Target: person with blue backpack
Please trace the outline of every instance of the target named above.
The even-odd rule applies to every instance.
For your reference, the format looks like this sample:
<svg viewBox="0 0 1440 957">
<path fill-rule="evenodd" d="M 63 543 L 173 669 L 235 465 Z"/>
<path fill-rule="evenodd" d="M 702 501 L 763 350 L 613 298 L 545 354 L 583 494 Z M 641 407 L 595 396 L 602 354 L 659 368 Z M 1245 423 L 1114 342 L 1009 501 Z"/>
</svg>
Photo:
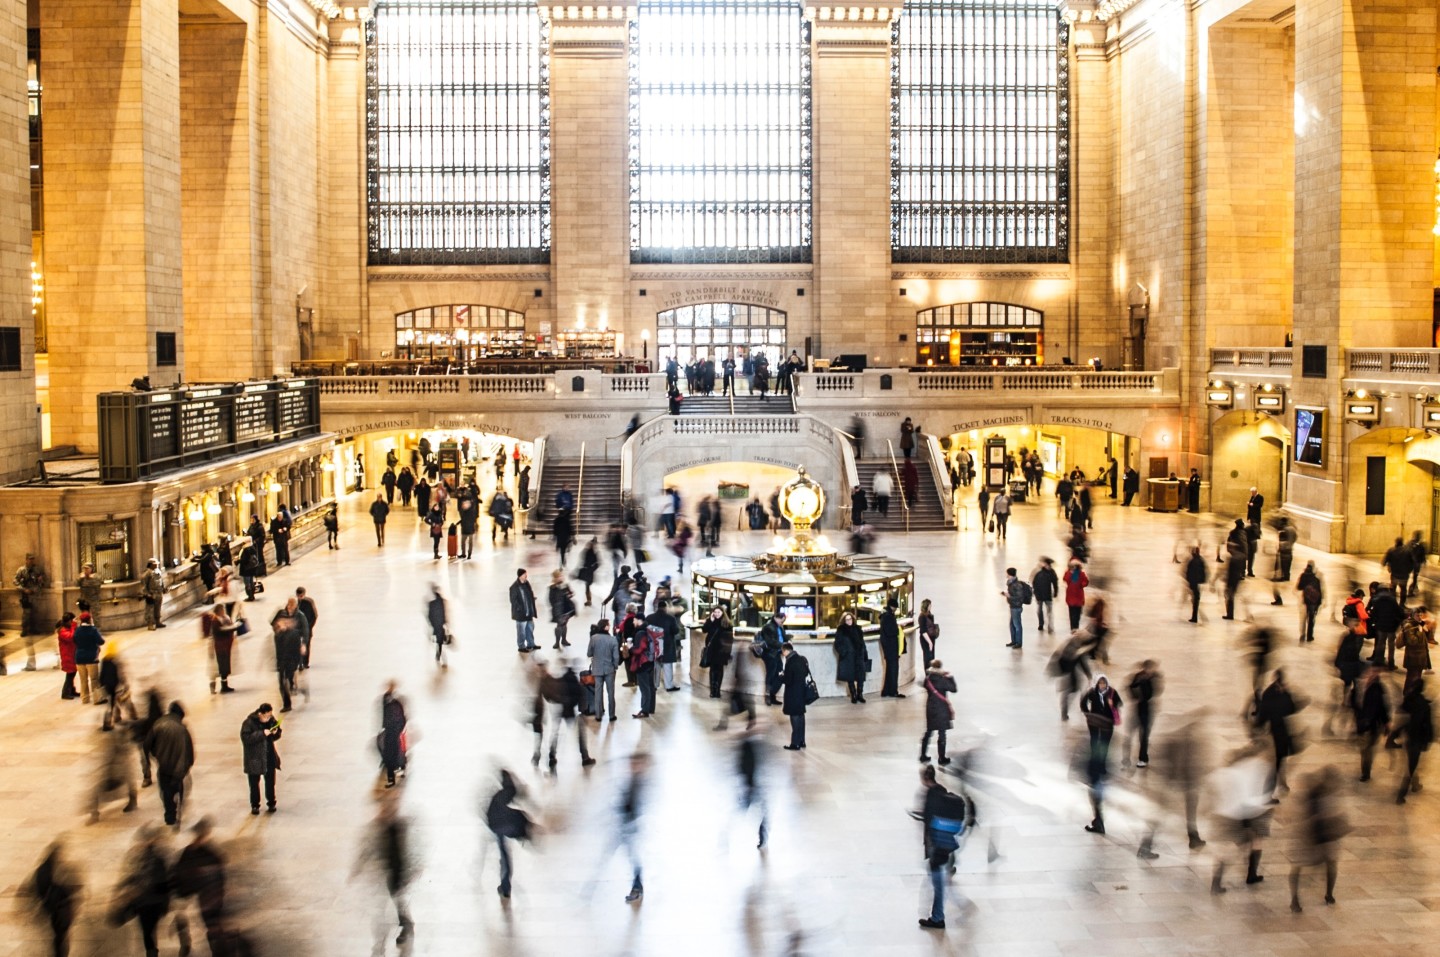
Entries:
<svg viewBox="0 0 1440 957">
<path fill-rule="evenodd" d="M 920 771 L 921 783 L 925 790 L 922 808 L 916 815 L 922 819 L 924 834 L 924 850 L 933 890 L 933 899 L 930 916 L 919 919 L 919 927 L 927 929 L 945 930 L 944 900 L 946 889 L 946 873 L 965 833 L 975 822 L 973 806 L 964 795 L 950 792 L 937 782 L 935 766 L 927 764 Z"/>
</svg>

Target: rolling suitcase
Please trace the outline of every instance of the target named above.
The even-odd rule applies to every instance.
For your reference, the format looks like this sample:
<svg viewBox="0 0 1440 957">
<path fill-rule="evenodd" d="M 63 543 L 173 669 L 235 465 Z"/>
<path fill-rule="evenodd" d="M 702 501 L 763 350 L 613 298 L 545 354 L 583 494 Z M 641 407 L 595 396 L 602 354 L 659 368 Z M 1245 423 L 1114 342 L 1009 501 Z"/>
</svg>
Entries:
<svg viewBox="0 0 1440 957">
<path fill-rule="evenodd" d="M 449 559 L 453 560 L 457 558 L 458 552 L 458 528 L 457 524 L 453 523 L 448 527 L 447 542 L 447 555 Z"/>
</svg>

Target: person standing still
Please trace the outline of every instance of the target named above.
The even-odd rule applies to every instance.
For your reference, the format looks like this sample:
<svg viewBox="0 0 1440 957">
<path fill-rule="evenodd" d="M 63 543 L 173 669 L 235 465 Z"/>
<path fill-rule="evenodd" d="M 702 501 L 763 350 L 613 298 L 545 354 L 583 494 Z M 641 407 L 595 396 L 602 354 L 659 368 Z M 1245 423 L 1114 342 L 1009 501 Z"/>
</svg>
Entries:
<svg viewBox="0 0 1440 957">
<path fill-rule="evenodd" d="M 166 627 L 162 619 L 162 604 L 167 588 L 163 572 L 160 568 L 158 560 L 153 558 L 147 561 L 147 569 L 142 577 L 141 593 L 145 603 L 145 622 L 149 630 Z"/>
<path fill-rule="evenodd" d="M 93 694 L 98 703 L 100 693 L 98 678 L 100 650 L 105 641 L 99 629 L 94 625 L 89 612 L 82 612 L 73 633 L 73 639 L 75 651 L 75 663 L 79 679 L 82 704 L 91 704 Z"/>
<path fill-rule="evenodd" d="M 915 445 L 915 429 L 911 417 L 907 416 L 902 422 L 900 429 L 900 447 L 903 457 L 908 459 L 913 456 Z"/>
<path fill-rule="evenodd" d="M 243 748 L 243 768 L 249 783 L 250 813 L 257 816 L 260 812 L 261 782 L 264 781 L 267 812 L 274 814 L 277 810 L 275 776 L 281 765 L 275 743 L 281 736 L 282 730 L 270 704 L 263 703 L 243 721 L 240 732 Z"/>
<path fill-rule="evenodd" d="M 617 721 L 617 708 L 615 698 L 615 676 L 620 664 L 619 646 L 615 637 L 609 632 L 609 621 L 603 618 L 591 627 L 586 654 L 591 660 L 591 673 L 594 679 L 594 716 L 597 723 L 602 722 L 607 698 L 609 703 L 610 721 Z"/>
<path fill-rule="evenodd" d="M 509 594 L 511 617 L 515 623 L 517 639 L 517 650 L 524 653 L 536 650 L 537 646 L 534 639 L 534 620 L 537 615 L 535 597 L 525 569 L 519 569 L 515 580 L 509 588 Z"/>
<path fill-rule="evenodd" d="M 903 698 L 907 696 L 898 691 L 899 665 L 900 657 L 903 651 L 903 639 L 895 612 L 897 607 L 896 600 L 890 599 L 880 617 L 880 631 L 879 644 L 885 668 L 881 697 Z"/>
<path fill-rule="evenodd" d="M 872 484 L 872 491 L 877 512 L 883 517 L 888 517 L 890 499 L 893 492 L 893 482 L 888 471 L 883 468 L 876 472 Z"/>
<path fill-rule="evenodd" d="M 1007 577 L 1004 590 L 1000 593 L 1006 598 L 1009 615 L 1009 631 L 1010 641 L 1005 647 L 1017 650 L 1023 648 L 1023 622 L 1024 588 L 1017 576 L 1017 568 L 1010 567 L 1005 570 Z"/>
<path fill-rule="evenodd" d="M 806 748 L 805 725 L 807 686 L 810 671 L 807 659 L 795 652 L 792 644 L 787 641 L 780 647 L 784 663 L 781 676 L 784 689 L 783 713 L 789 717 L 791 728 L 791 742 L 785 746 L 785 750 L 798 751 Z"/>
<path fill-rule="evenodd" d="M 1031 583 L 1034 603 L 1037 607 L 1037 629 L 1054 635 L 1054 624 L 1053 601 L 1058 592 L 1059 582 L 1053 559 L 1042 555 L 1038 566 L 1032 574 Z"/>
</svg>

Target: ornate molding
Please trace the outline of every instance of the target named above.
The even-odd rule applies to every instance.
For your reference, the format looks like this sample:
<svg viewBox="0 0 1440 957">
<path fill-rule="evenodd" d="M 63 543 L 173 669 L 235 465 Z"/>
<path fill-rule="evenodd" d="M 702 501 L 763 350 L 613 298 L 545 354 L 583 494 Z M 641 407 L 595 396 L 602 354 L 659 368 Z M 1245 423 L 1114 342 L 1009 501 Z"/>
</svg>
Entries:
<svg viewBox="0 0 1440 957">
<path fill-rule="evenodd" d="M 805 19 L 814 23 L 831 23 L 886 24 L 900 17 L 903 3 L 898 3 L 893 6 L 868 7 L 826 6 L 807 6 L 804 10 Z"/>
<path fill-rule="evenodd" d="M 636 6 L 610 5 L 566 5 L 541 2 L 537 4 L 537 10 L 541 16 L 558 23 L 568 23 L 625 24 L 636 17 L 638 12 Z"/>
<path fill-rule="evenodd" d="M 651 272 L 631 271 L 630 281 L 664 282 L 668 281 L 683 282 L 703 281 L 708 282 L 720 282 L 738 280 L 813 281 L 813 270 L 759 271 L 755 270 L 720 271 L 716 270 L 697 270 L 691 269 L 682 271 L 659 271 Z"/>
<path fill-rule="evenodd" d="M 390 282 L 491 282 L 502 281 L 525 282 L 550 282 L 549 272 L 410 272 L 398 273 L 384 272 L 370 274 L 368 278 L 371 283 Z"/>
<path fill-rule="evenodd" d="M 1060 270 L 1017 270 L 1013 271 L 985 270 L 940 271 L 930 270 L 892 270 L 892 280 L 932 280 L 939 279 L 962 280 L 1001 280 L 1005 279 L 1028 280 L 1070 280 L 1069 269 Z"/>
</svg>

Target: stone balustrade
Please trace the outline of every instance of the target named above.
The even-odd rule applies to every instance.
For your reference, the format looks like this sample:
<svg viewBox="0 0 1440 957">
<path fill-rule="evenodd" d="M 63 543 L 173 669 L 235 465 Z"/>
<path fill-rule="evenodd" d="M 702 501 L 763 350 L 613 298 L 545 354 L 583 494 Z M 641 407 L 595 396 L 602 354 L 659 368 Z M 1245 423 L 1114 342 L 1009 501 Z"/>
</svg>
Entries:
<svg viewBox="0 0 1440 957">
<path fill-rule="evenodd" d="M 1106 394 L 1116 396 L 1174 396 L 1178 394 L 1178 370 L 1096 372 L 1072 368 L 1051 370 L 1031 368 L 1023 371 L 1002 369 L 941 371 L 875 370 L 851 373 L 818 373 L 801 375 L 799 393 L 803 398 L 826 399 L 859 397 L 880 398 L 889 396 L 991 393 L 1009 395 Z"/>
<path fill-rule="evenodd" d="M 1346 377 L 1361 379 L 1372 377 L 1414 379 L 1440 377 L 1440 349 L 1351 349 L 1346 352 Z"/>
<path fill-rule="evenodd" d="M 1294 364 L 1294 351 L 1290 348 L 1248 348 L 1215 348 L 1210 350 L 1212 371 L 1236 373 L 1263 373 L 1274 370 L 1282 374 L 1289 374 Z"/>
</svg>

